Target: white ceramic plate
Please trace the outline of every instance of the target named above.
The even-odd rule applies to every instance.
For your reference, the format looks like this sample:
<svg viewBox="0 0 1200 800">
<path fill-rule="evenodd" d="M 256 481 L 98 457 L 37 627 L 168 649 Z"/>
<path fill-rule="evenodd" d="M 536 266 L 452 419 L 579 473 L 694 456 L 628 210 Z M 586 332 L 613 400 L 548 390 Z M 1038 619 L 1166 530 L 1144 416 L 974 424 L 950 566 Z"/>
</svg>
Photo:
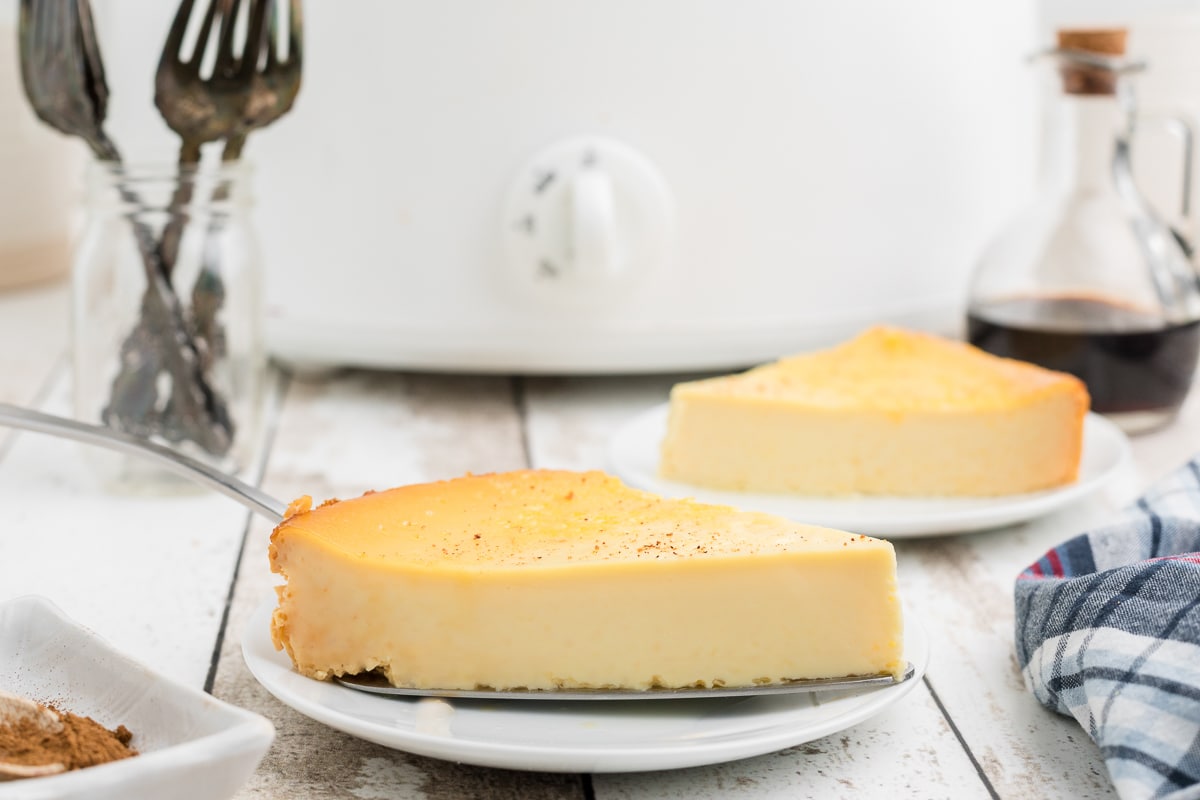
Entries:
<svg viewBox="0 0 1200 800">
<path fill-rule="evenodd" d="M 297 711 L 341 731 L 394 749 L 447 760 L 491 767 L 552 772 L 624 772 L 680 768 L 723 762 L 776 751 L 840 731 L 880 712 L 908 694 L 920 682 L 928 663 L 929 647 L 923 630 L 910 614 L 906 616 L 905 656 L 914 666 L 913 678 L 893 686 L 868 690 L 733 698 L 607 701 L 452 700 L 377 696 L 296 674 L 287 655 L 274 650 L 268 630 L 274 600 L 267 600 L 254 612 L 242 637 L 243 656 L 252 674 L 274 696 Z"/>
<path fill-rule="evenodd" d="M 201 691 L 172 681 L 127 658 L 86 628 L 69 619 L 47 599 L 29 595 L 0 604 L 0 688 L 92 718 L 112 729 L 122 723 L 134 734 L 131 744 L 141 753 L 136 757 L 48 777 L 0 783 L 0 799 L 43 800 L 125 800 L 129 798 L 171 798 L 175 800 L 219 800 L 232 796 L 252 774 L 274 738 L 274 727 L 265 718 L 215 699 Z"/>
<path fill-rule="evenodd" d="M 1085 419 L 1082 457 L 1078 481 L 1056 489 L 990 498 L 911 498 L 866 496 L 845 498 L 826 498 L 713 490 L 663 479 L 658 476 L 659 448 L 665 434 L 668 406 L 662 403 L 631 420 L 610 442 L 609 455 L 611 470 L 630 485 L 670 497 L 691 497 L 697 500 L 776 514 L 793 520 L 891 538 L 940 535 L 999 527 L 1033 519 L 1080 499 L 1098 489 L 1131 457 L 1128 438 L 1114 424 L 1091 412 Z"/>
</svg>

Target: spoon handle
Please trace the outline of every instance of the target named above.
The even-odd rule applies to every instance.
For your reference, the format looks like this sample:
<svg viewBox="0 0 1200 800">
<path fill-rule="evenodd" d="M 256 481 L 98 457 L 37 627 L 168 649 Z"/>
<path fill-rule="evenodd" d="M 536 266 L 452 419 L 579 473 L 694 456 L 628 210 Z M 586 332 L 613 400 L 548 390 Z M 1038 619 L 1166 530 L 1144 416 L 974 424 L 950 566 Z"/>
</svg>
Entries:
<svg viewBox="0 0 1200 800">
<path fill-rule="evenodd" d="M 199 461 L 156 443 L 141 439 L 117 430 L 84 423 L 0 402 L 0 425 L 53 435 L 101 447 L 148 460 L 183 477 L 215 490 L 239 502 L 251 510 L 277 523 L 282 519 L 287 507 L 285 503 L 236 478 Z"/>
</svg>

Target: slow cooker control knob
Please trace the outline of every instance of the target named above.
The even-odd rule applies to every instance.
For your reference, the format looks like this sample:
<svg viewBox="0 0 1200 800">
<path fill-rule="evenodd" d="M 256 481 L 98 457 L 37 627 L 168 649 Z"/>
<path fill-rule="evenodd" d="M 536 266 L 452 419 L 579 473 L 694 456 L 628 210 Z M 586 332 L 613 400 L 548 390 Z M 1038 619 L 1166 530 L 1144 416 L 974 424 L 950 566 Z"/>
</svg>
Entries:
<svg viewBox="0 0 1200 800">
<path fill-rule="evenodd" d="M 595 166 L 584 166 L 571 177 L 567 194 L 570 211 L 568 222 L 566 264 L 571 272 L 586 279 L 618 278 L 625 265 L 619 252 L 620 244 L 614 216 L 614 192 L 611 176 Z"/>
<path fill-rule="evenodd" d="M 664 267 L 670 255 L 673 233 L 673 204 L 665 182 L 651 161 L 621 142 L 595 137 L 580 137 L 555 144 L 525 164 L 510 189 L 504 213 L 506 255 L 510 278 L 525 291 L 550 301 L 574 300 L 581 302 L 606 301 Z"/>
</svg>

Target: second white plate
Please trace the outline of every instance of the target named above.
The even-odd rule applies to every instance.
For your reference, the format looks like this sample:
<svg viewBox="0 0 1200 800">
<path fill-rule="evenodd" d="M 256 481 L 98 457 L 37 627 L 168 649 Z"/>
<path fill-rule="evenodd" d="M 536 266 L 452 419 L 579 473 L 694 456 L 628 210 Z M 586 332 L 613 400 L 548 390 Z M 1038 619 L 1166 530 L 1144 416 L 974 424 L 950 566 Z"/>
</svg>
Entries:
<svg viewBox="0 0 1200 800">
<path fill-rule="evenodd" d="M 985 498 L 918 498 L 866 496 L 827 498 L 714 490 L 662 479 L 658 472 L 661 443 L 666 431 L 668 404 L 661 404 L 639 415 L 622 428 L 610 443 L 609 455 L 611 471 L 633 486 L 669 497 L 691 497 L 700 501 L 771 513 L 801 522 L 891 538 L 942 535 L 994 528 L 1029 520 L 1058 509 L 1099 489 L 1130 458 L 1129 440 L 1114 424 L 1090 412 L 1084 423 L 1084 442 L 1079 477 L 1074 483 L 1052 490 Z"/>
<path fill-rule="evenodd" d="M 308 717 L 349 734 L 402 751 L 463 763 L 511 769 L 556 772 L 628 772 L 679 768 L 718 763 L 772 752 L 835 733 L 880 713 L 914 689 L 921 681 L 930 658 L 926 633 L 910 612 L 905 614 L 905 658 L 913 665 L 914 675 L 903 683 L 875 689 L 727 698 L 608 701 L 489 700 L 389 697 L 361 692 L 334 683 L 306 678 L 295 671 L 287 655 L 273 649 L 269 628 L 274 598 L 264 601 L 252 614 L 242 638 L 243 656 L 252 674 L 277 699 Z"/>
</svg>

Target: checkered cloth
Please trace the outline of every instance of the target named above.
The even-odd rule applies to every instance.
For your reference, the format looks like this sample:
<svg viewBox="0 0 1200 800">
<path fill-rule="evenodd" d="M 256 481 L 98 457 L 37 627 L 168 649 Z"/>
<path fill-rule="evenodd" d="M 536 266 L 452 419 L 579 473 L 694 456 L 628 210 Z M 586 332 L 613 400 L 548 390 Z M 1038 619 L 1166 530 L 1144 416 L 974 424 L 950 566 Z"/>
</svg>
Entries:
<svg viewBox="0 0 1200 800">
<path fill-rule="evenodd" d="M 1044 706 L 1075 718 L 1099 746 L 1119 796 L 1127 800 L 1146 798 L 1200 798 L 1200 461 L 1199 457 L 1165 478 L 1113 523 L 1076 537 L 1048 552 L 1019 576 L 1015 586 L 1017 652 L 1027 686 Z"/>
</svg>

